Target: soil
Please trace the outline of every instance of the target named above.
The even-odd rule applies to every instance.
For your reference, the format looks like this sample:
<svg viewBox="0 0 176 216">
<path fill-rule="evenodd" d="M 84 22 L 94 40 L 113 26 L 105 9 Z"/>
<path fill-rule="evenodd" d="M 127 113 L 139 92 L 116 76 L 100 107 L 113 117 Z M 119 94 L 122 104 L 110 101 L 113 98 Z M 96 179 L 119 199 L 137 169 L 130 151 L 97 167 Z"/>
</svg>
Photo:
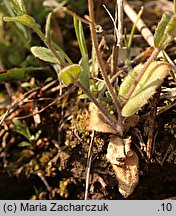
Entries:
<svg viewBox="0 0 176 216">
<path fill-rule="evenodd" d="M 51 108 L 42 114 L 42 119 L 48 118 L 46 122 L 43 120 L 41 127 L 46 138 L 51 141 L 61 135 L 61 141 L 59 149 L 52 151 L 45 147 L 33 150 L 41 162 L 41 156 L 40 153 L 46 150 L 51 154 L 43 161 L 46 165 L 45 169 L 40 163 L 38 170 L 31 171 L 31 161 L 34 160 L 34 154 L 29 158 L 29 162 L 24 161 L 21 154 L 19 154 L 19 148 L 13 147 L 8 148 L 7 165 L 6 172 L 2 166 L 1 170 L 0 181 L 1 186 L 0 189 L 1 199 L 28 199 L 32 198 L 43 199 L 84 199 L 85 185 L 85 175 L 88 151 L 90 143 L 90 137 L 91 133 L 86 130 L 87 119 L 88 117 L 87 105 L 77 102 L 68 107 L 72 108 L 65 111 L 64 115 L 69 112 L 70 119 L 65 121 L 62 131 L 58 134 L 58 125 L 60 125 L 59 119 L 53 122 L 52 112 L 56 107 Z M 137 153 L 140 159 L 140 175 L 138 185 L 132 195 L 126 199 L 165 199 L 176 195 L 176 145 L 173 130 L 176 125 L 176 116 L 174 110 L 170 110 L 157 120 L 157 134 L 155 142 L 155 150 L 150 164 L 146 163 L 140 152 L 135 146 L 140 144 L 137 138 L 133 135 L 133 147 Z M 113 170 L 110 163 L 106 159 L 107 147 L 109 139 L 109 135 L 96 132 L 93 146 L 88 199 L 124 199 L 118 191 L 118 184 Z M 51 191 L 47 191 L 46 185 L 42 181 L 35 173 L 40 172 L 46 173 L 45 179 L 51 187 Z M 137 126 L 139 130 L 143 131 L 139 123 Z M 70 102 L 75 98 L 68 98 Z M 168 150 L 171 144 L 172 144 L 171 150 Z M 165 156 L 165 159 L 161 165 L 161 162 Z M 21 172 L 21 164 L 24 170 Z M 58 105 L 58 112 L 60 105 Z"/>
</svg>

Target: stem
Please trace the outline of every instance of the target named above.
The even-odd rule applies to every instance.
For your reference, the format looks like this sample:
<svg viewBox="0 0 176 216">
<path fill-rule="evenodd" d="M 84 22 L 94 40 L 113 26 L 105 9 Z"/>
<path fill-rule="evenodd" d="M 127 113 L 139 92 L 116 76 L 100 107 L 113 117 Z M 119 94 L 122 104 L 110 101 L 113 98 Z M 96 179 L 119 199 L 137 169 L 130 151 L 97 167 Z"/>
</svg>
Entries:
<svg viewBox="0 0 176 216">
<path fill-rule="evenodd" d="M 138 74 L 136 78 L 130 88 L 127 94 L 126 95 L 124 102 L 125 103 L 126 103 L 134 91 L 137 85 L 142 77 L 144 73 L 151 63 L 158 55 L 160 51 L 160 49 L 159 48 L 155 48 L 151 55 L 147 61 L 144 65 L 140 72 Z"/>
<path fill-rule="evenodd" d="M 101 57 L 101 55 L 98 48 L 98 42 L 95 29 L 95 25 L 94 10 L 94 5 L 93 0 L 88 0 L 88 4 L 90 20 L 90 26 L 92 42 L 94 47 L 97 60 L 103 77 L 107 86 L 107 88 L 114 103 L 115 104 L 118 115 L 118 120 L 121 121 L 121 105 L 116 95 L 113 90 L 113 88 L 107 75 L 105 70 L 105 66 Z"/>
<path fill-rule="evenodd" d="M 59 55 L 54 47 L 54 43 L 53 42 L 49 43 L 47 42 L 49 41 L 45 40 L 45 36 L 41 30 L 36 26 L 33 26 L 33 30 L 35 31 L 45 44 L 53 53 L 58 60 L 58 63 L 62 65 L 62 66 L 66 66 L 65 62 L 64 62 L 63 58 L 59 57 L 61 56 Z"/>
<path fill-rule="evenodd" d="M 123 37 L 123 0 L 117 0 L 118 10 L 118 38 L 117 45 L 120 49 L 122 47 Z"/>
<path fill-rule="evenodd" d="M 92 157 L 93 154 L 92 154 L 94 139 L 95 131 L 93 131 L 91 135 L 91 138 L 89 148 L 87 159 L 86 172 L 86 180 L 85 191 L 85 195 L 84 200 L 87 200 L 88 196 L 88 192 L 90 177 L 90 171 L 91 167 Z"/>
<path fill-rule="evenodd" d="M 102 105 L 100 102 L 98 102 L 96 98 L 91 94 L 89 90 L 88 90 L 78 81 L 76 81 L 75 84 L 83 90 L 83 91 L 89 98 L 98 108 L 102 114 L 105 120 L 113 129 L 117 130 L 117 122 L 114 121 L 108 112 Z"/>
</svg>

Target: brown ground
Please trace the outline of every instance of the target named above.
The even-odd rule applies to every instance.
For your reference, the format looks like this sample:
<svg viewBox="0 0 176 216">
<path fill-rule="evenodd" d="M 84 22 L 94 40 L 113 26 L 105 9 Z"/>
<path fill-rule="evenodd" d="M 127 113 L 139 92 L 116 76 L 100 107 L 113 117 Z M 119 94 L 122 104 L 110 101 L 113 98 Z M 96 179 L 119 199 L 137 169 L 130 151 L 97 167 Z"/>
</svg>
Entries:
<svg viewBox="0 0 176 216">
<path fill-rule="evenodd" d="M 3 123 L 0 137 L 2 144 L 1 148 L 0 191 L 0 199 L 84 199 L 85 187 L 85 173 L 91 133 L 86 128 L 89 114 L 87 110 L 88 106 L 88 102 L 77 99 L 78 89 L 73 87 L 68 93 L 65 88 L 62 99 L 58 93 L 50 94 L 50 98 L 57 98 L 56 104 L 51 106 L 40 114 L 41 119 L 41 123 L 35 127 L 33 117 L 22 120 L 27 126 L 22 125 L 24 130 L 28 126 L 31 134 L 36 134 L 40 129 L 42 132 L 39 139 L 35 140 L 28 140 L 15 131 L 17 127 L 11 122 L 12 116 Z M 165 199 L 176 195 L 176 111 L 175 106 L 157 117 L 154 132 L 154 145 L 151 163 L 146 162 L 141 152 L 145 154 L 141 148 L 139 142 L 139 138 L 136 134 L 135 129 L 128 132 L 132 137 L 133 142 L 132 147 L 138 154 L 140 161 L 140 174 L 139 183 L 134 192 L 128 199 Z M 114 172 L 110 164 L 106 159 L 106 154 L 109 138 L 109 134 L 95 133 L 94 142 L 92 152 L 92 159 L 90 175 L 90 181 L 88 199 L 124 199 L 118 191 L 118 184 L 116 180 Z M 142 141 L 146 144 L 148 139 L 146 134 L 148 126 L 146 117 L 150 112 L 152 101 L 139 112 L 140 120 L 136 127 L 141 136 Z M 16 116 L 29 115 L 32 104 L 29 103 L 17 108 Z M 148 20 L 149 15 L 145 16 L 149 11 L 153 14 L 148 8 L 143 17 L 150 28 L 156 24 L 158 18 Z M 158 106 L 167 108 L 168 104 L 173 103 L 173 98 L 164 98 L 159 100 Z M 163 87 L 174 88 L 176 83 L 171 79 L 166 77 Z M 171 48 L 168 52 L 173 59 L 175 59 L 174 42 Z M 48 104 L 44 101 L 37 103 L 39 110 Z M 29 142 L 27 145 L 20 147 L 18 145 L 23 141 Z M 142 1 L 138 1 L 140 4 L 133 5 L 138 9 Z M 144 40 L 142 49 L 145 49 L 146 43 Z M 106 19 L 101 21 L 106 27 Z M 162 11 L 161 4 L 157 9 Z M 159 10 L 158 14 L 159 18 L 161 13 Z M 102 16 L 96 18 L 100 20 Z M 156 23 L 152 23 L 155 19 Z"/>
</svg>

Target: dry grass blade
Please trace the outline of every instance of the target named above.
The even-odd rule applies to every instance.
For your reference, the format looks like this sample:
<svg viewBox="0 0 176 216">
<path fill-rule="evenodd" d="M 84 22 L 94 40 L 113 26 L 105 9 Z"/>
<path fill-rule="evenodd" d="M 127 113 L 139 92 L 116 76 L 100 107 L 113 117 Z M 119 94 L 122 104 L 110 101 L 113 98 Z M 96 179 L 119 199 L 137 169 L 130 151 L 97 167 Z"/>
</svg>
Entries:
<svg viewBox="0 0 176 216">
<path fill-rule="evenodd" d="M 87 200 L 88 196 L 88 189 L 89 185 L 90 173 L 91 164 L 92 156 L 92 152 L 94 137 L 95 132 L 93 131 L 91 135 L 91 139 L 89 149 L 87 162 L 86 173 L 86 180 L 85 191 L 85 195 L 84 200 Z"/>
</svg>

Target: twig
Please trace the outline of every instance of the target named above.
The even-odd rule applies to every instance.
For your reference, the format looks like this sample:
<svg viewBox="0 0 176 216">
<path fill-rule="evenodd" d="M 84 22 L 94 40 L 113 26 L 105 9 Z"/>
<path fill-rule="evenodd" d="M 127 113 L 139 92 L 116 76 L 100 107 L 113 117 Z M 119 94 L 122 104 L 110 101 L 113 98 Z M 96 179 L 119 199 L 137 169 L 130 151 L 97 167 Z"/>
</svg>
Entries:
<svg viewBox="0 0 176 216">
<path fill-rule="evenodd" d="M 14 110 L 17 105 L 21 105 L 27 101 L 28 102 L 30 98 L 31 98 L 37 94 L 40 89 L 38 86 L 37 88 L 33 89 L 32 89 L 29 91 L 20 96 L 10 104 L 10 105 L 7 109 L 5 113 L 2 116 L 1 114 L 0 121 L 0 126 L 4 120 L 10 113 L 14 111 Z M 58 80 L 53 80 L 55 81 L 52 81 L 46 85 L 41 88 L 41 91 L 45 91 L 52 86 L 58 82 Z M 26 117 L 30 117 L 34 115 L 32 114 L 29 115 L 31 116 L 24 116 Z M 39 111 L 39 113 L 43 111 L 44 111 L 44 107 L 43 109 Z M 50 106 L 50 105 L 51 104 L 47 105 Z M 21 118 L 23 118 L 22 116 Z"/>
<path fill-rule="evenodd" d="M 21 101 L 25 99 L 28 95 L 33 95 L 34 94 L 35 95 L 37 90 L 39 90 L 39 86 L 38 88 L 33 89 L 27 92 L 21 96 L 19 97 L 11 103 L 11 104 L 4 114 L 1 116 L 0 121 L 0 126 L 4 120 L 10 112 L 11 110 L 12 109 Z"/>
<path fill-rule="evenodd" d="M 81 17 L 74 12 L 70 10 L 66 7 L 63 7 L 63 11 L 72 16 L 84 23 L 86 24 L 90 24 L 90 21 L 87 19 Z"/>
<path fill-rule="evenodd" d="M 176 101 L 175 99 L 172 103 L 165 107 L 160 109 L 157 114 L 157 116 L 159 116 L 163 114 L 165 112 L 173 108 L 174 107 L 176 107 Z"/>
<path fill-rule="evenodd" d="M 68 2 L 66 1 L 59 3 L 57 1 L 53 1 L 49 0 L 48 1 L 44 1 L 43 5 L 46 6 L 51 7 L 55 7 L 55 10 L 54 8 L 53 13 L 62 12 L 64 12 L 68 14 L 86 24 L 89 24 L 90 21 L 86 19 L 81 17 L 77 14 L 66 7 L 64 5 Z"/>
<path fill-rule="evenodd" d="M 88 191 L 90 176 L 90 172 L 92 157 L 92 151 L 94 139 L 95 131 L 93 131 L 91 135 L 90 145 L 89 148 L 87 161 L 86 172 L 86 180 L 85 191 L 85 195 L 84 200 L 87 200 L 88 196 Z"/>
<path fill-rule="evenodd" d="M 33 117 L 41 113 L 51 106 L 55 104 L 57 101 L 58 100 L 55 100 L 53 101 L 46 106 L 40 110 L 38 110 L 30 114 L 23 116 L 16 117 L 13 119 L 17 119 L 20 120 L 28 118 L 33 116 Z"/>
<path fill-rule="evenodd" d="M 113 25 L 114 25 L 114 29 L 115 35 L 116 36 L 115 39 L 116 43 L 118 40 L 118 30 L 116 26 L 117 16 L 117 4 L 116 6 L 115 19 L 115 21 L 110 12 L 104 4 L 103 6 L 107 12 L 112 21 Z"/>
<path fill-rule="evenodd" d="M 90 25 L 91 35 L 92 40 L 96 55 L 97 60 L 102 74 L 107 86 L 107 88 L 113 101 L 116 108 L 118 115 L 118 119 L 120 123 L 121 121 L 121 105 L 115 93 L 108 77 L 105 70 L 105 66 L 101 57 L 101 55 L 98 48 L 98 40 L 96 35 L 95 26 L 94 9 L 94 5 L 93 0 L 88 0 L 88 4 L 90 20 L 91 21 Z"/>
</svg>

